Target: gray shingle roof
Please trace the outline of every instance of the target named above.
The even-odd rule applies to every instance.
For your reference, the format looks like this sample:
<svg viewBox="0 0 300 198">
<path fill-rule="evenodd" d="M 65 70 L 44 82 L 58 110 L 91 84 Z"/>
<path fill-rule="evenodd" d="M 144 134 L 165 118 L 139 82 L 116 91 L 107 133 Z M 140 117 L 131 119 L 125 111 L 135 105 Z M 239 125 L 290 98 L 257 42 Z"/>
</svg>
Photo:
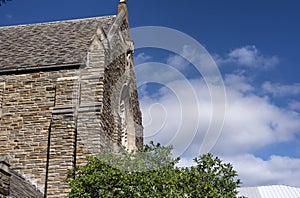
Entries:
<svg viewBox="0 0 300 198">
<path fill-rule="evenodd" d="M 88 46 L 99 25 L 100 25 L 107 31 L 111 24 L 112 24 L 116 16 L 106 16 L 104 17 L 100 17 L 74 20 L 25 25 L 4 27 L 0 27 L 0 71 L 12 71 L 32 69 L 47 67 L 55 65 L 76 65 L 81 63 L 86 55 Z"/>
</svg>

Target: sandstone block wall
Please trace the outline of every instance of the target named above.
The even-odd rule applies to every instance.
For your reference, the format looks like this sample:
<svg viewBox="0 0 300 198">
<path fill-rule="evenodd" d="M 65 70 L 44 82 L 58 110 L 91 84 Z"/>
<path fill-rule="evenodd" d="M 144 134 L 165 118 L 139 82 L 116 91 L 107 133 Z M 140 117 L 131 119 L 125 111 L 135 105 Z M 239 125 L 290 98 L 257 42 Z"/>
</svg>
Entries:
<svg viewBox="0 0 300 198">
<path fill-rule="evenodd" d="M 92 155 L 108 150 L 112 150 L 121 145 L 121 128 L 118 115 L 120 98 L 124 82 L 129 85 L 129 110 L 131 115 L 128 119 L 132 127 L 128 129 L 128 134 L 132 134 L 138 131 L 140 136 L 133 136 L 133 146 L 140 147 L 143 143 L 142 134 L 141 117 L 134 78 L 131 73 L 126 73 L 126 54 L 122 54 L 103 69 L 105 65 L 93 67 L 92 61 L 100 61 L 91 59 L 89 67 L 76 69 L 65 69 L 54 71 L 43 71 L 21 74 L 1 75 L 0 82 L 0 109 L 1 113 L 0 120 L 0 156 L 7 156 L 12 169 L 25 176 L 42 191 L 46 191 L 48 197 L 65 197 L 69 191 L 65 182 L 68 170 L 76 164 L 84 163 L 87 156 Z"/>
<path fill-rule="evenodd" d="M 132 150 L 143 146 L 142 122 L 138 99 L 136 83 L 133 67 L 133 43 L 130 39 L 126 14 L 122 10 L 115 19 L 122 24 L 114 23 L 107 34 L 99 27 L 90 44 L 83 64 L 65 67 L 45 68 L 12 72 L 0 73 L 0 156 L 8 157 L 11 168 L 32 182 L 49 198 L 55 198 L 66 197 L 69 190 L 65 182 L 68 170 L 78 164 L 84 163 L 87 156 L 94 155 L 107 150 L 117 150 L 122 145 Z"/>
<path fill-rule="evenodd" d="M 0 84 L 2 85 L 1 102 L 1 108 L 2 114 L 0 118 L 0 155 L 8 157 L 11 168 L 17 171 L 28 178 L 34 183 L 37 184 L 38 188 L 43 189 L 45 184 L 47 154 L 49 129 L 52 118 L 52 112 L 54 107 L 57 77 L 69 77 L 74 76 L 76 70 L 62 70 L 60 71 L 52 71 L 32 73 L 7 75 L 2 75 L 0 79 Z"/>
</svg>

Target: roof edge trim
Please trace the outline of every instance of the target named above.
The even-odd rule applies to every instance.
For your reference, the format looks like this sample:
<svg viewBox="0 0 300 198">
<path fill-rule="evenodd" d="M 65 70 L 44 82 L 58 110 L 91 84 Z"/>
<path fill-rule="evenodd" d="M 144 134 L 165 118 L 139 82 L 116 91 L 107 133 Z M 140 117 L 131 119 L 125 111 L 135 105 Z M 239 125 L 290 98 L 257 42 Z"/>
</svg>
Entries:
<svg viewBox="0 0 300 198">
<path fill-rule="evenodd" d="M 65 19 L 53 21 L 38 22 L 34 23 L 22 24 L 10 25 L 4 26 L 0 26 L 0 28 L 5 28 L 20 27 L 27 26 L 38 25 L 47 24 L 58 23 L 63 21 L 64 22 L 69 22 L 85 20 L 94 19 L 98 19 L 112 17 L 112 18 L 118 16 L 116 15 L 110 15 L 106 16 L 99 16 L 84 18 Z"/>
<path fill-rule="evenodd" d="M 77 63 L 73 64 L 57 65 L 55 65 L 43 66 L 30 68 L 28 69 L 25 68 L 21 69 L 14 69 L 0 70 L 0 76 L 2 75 L 19 74 L 23 74 L 39 72 L 52 71 L 62 70 L 71 69 L 79 69 L 82 64 L 83 63 Z"/>
</svg>

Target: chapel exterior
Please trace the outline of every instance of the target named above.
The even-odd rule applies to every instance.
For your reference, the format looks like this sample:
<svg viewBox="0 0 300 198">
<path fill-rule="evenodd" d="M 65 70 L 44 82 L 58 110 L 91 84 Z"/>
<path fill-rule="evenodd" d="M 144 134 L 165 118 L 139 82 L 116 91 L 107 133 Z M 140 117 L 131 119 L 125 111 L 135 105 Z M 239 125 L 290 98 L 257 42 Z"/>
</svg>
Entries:
<svg viewBox="0 0 300 198">
<path fill-rule="evenodd" d="M 141 113 L 139 105 L 133 59 L 134 47 L 130 35 L 128 19 L 128 13 L 125 0 L 121 0 L 118 9 L 118 14 L 114 16 L 107 16 L 36 24 L 0 27 L 0 159 L 5 159 L 0 161 L 0 174 L 6 175 L 6 183 L 0 179 L 0 197 L 13 197 L 10 188 L 12 188 L 10 180 L 13 175 L 17 175 L 29 184 L 36 186 L 39 191 L 34 197 L 66 197 L 69 191 L 65 181 L 68 170 L 78 164 L 84 163 L 87 156 L 91 156 L 107 151 L 117 151 L 122 145 L 129 150 L 135 150 L 143 146 L 143 131 Z M 27 195 L 18 195 L 23 198 Z"/>
</svg>

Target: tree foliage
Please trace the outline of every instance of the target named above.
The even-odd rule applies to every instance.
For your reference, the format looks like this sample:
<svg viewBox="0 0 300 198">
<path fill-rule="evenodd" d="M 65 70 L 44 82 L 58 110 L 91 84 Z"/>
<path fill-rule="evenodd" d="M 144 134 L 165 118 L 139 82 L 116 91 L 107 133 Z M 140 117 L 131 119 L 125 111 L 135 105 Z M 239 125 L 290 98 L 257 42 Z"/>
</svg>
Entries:
<svg viewBox="0 0 300 198">
<path fill-rule="evenodd" d="M 236 189 L 240 183 L 240 180 L 236 178 L 238 173 L 233 169 L 232 164 L 224 163 L 217 157 L 213 157 L 212 154 L 206 154 L 194 159 L 196 165 L 191 167 L 178 167 L 175 165 L 179 162 L 179 158 L 173 158 L 171 154 L 172 147 L 164 147 L 159 144 L 154 145 L 152 141 L 150 144 L 145 146 L 137 152 L 133 153 L 122 151 L 118 154 L 110 153 L 104 153 L 96 157 L 90 157 L 87 164 L 76 167 L 76 179 L 72 178 L 71 174 L 73 170 L 70 171 L 70 176 L 68 180 L 71 191 L 68 197 L 75 198 L 122 197 L 175 197 L 205 197 L 209 198 L 228 197 L 235 197 L 237 193 Z"/>
<path fill-rule="evenodd" d="M 0 0 L 0 6 L 2 6 L 2 5 L 7 3 L 9 1 L 13 1 L 11 0 Z"/>
</svg>

